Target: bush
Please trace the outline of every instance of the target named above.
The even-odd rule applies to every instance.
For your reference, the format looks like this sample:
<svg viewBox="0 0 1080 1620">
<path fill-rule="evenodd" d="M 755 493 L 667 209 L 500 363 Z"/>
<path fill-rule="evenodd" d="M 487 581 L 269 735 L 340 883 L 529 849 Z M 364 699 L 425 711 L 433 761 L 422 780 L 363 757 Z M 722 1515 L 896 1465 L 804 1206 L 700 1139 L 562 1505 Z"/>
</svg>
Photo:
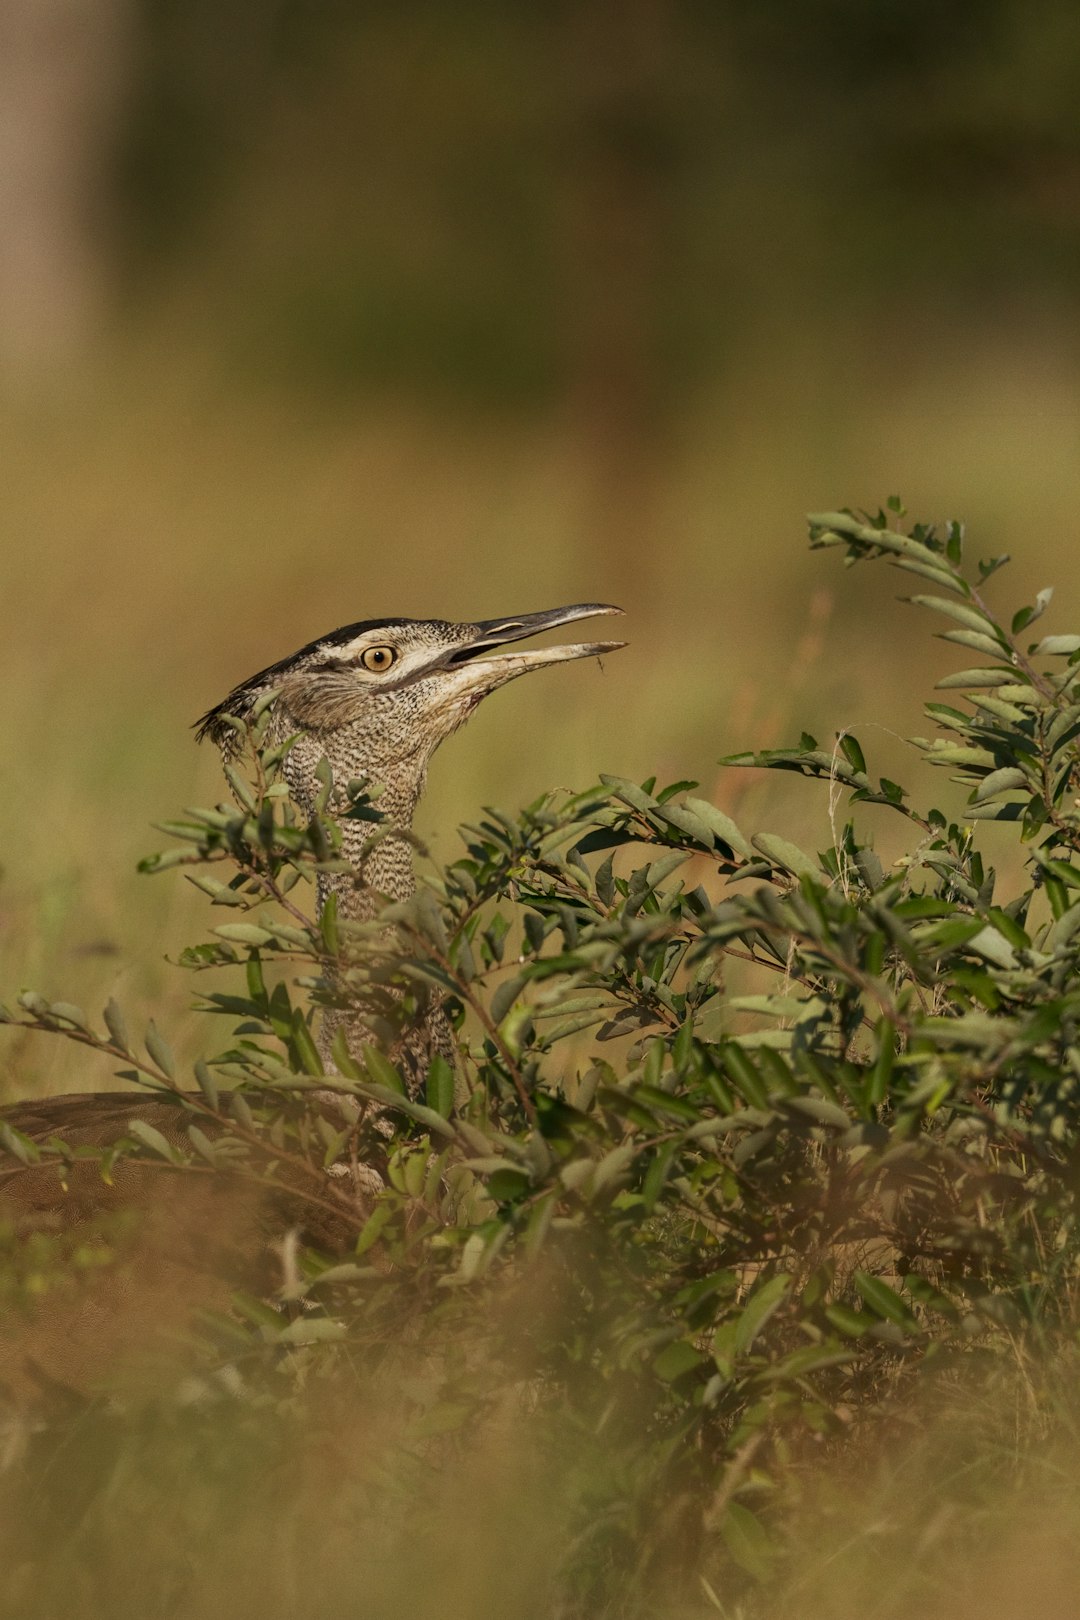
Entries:
<svg viewBox="0 0 1080 1620">
<path fill-rule="evenodd" d="M 407 903 L 360 927 L 296 903 L 340 841 L 325 805 L 310 826 L 287 803 L 262 715 L 246 737 L 248 774 L 232 774 L 238 802 L 165 824 L 177 843 L 146 870 L 180 869 L 233 917 L 183 957 L 190 970 L 226 969 L 238 984 L 203 997 L 204 1011 L 235 1022 L 225 1047 L 196 1066 L 192 1092 L 152 1024 L 142 1052 L 111 1005 L 101 1035 L 79 1009 L 24 993 L 6 1022 L 61 1033 L 112 1054 L 141 1085 L 182 1094 L 187 1137 L 178 1144 L 143 1122 L 103 1160 L 136 1155 L 282 1186 L 347 1234 L 337 1253 L 291 1251 L 274 1299 L 246 1298 L 207 1326 L 195 1368 L 205 1395 L 224 1364 L 243 1370 L 232 1398 L 291 1415 L 305 1381 L 401 1377 L 399 1408 L 422 1467 L 462 1466 L 478 1430 L 513 1413 L 557 1502 L 563 1544 L 543 1577 L 566 1613 L 633 1613 L 674 1592 L 712 1604 L 784 1570 L 784 1513 L 822 1457 L 884 1433 L 926 1367 L 959 1379 L 1074 1329 L 1080 974 L 1080 634 L 1030 638 L 1051 593 L 1002 622 L 982 589 L 1005 557 L 965 574 L 961 526 L 905 528 L 895 501 L 887 514 L 814 516 L 810 542 L 916 575 L 920 603 L 948 621 L 944 635 L 979 661 L 939 682 L 948 699 L 926 704 L 935 736 L 911 746 L 969 790 L 962 820 L 917 804 L 900 784 L 873 776 L 855 735 L 725 760 L 817 778 L 852 806 L 881 805 L 905 823 L 907 849 L 887 868 L 853 819 L 818 853 L 767 832 L 746 833 L 684 781 L 663 788 L 606 777 L 583 794 L 545 796 L 513 818 L 494 811 L 464 830 L 465 853 Z M 388 1034 L 434 991 L 449 998 L 467 1096 L 455 1106 L 455 1074 L 437 1058 L 423 1100 L 411 1098 L 377 1045 L 335 1053 L 339 1074 L 326 1076 L 311 1029 L 318 1007 L 361 1005 L 376 1038 Z M 356 1149 L 381 1166 L 386 1187 L 362 1212 L 326 1167 Z M 1003 882 L 978 848 L 980 822 L 1001 822 L 1023 857 Z M 72 1149 L 29 1141 L 0 1124 L 3 1144 L 20 1158 L 70 1160 Z M 350 813 L 379 824 L 377 794 L 352 783 Z"/>
</svg>

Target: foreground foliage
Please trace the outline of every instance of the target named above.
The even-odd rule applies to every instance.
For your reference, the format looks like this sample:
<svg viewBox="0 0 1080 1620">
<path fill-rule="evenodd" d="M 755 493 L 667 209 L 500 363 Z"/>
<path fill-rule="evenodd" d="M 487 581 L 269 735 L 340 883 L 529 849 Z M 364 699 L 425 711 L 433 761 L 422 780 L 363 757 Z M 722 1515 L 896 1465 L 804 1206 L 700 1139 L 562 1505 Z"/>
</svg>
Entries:
<svg viewBox="0 0 1080 1620">
<path fill-rule="evenodd" d="M 1072 1330 L 1080 1063 L 1080 635 L 1032 636 L 1050 593 L 1002 621 L 983 593 L 1001 558 L 965 573 L 960 526 L 903 528 L 898 502 L 885 514 L 815 516 L 810 542 L 915 575 L 915 602 L 943 616 L 945 638 L 979 660 L 938 683 L 948 699 L 926 705 L 935 735 L 912 746 L 966 791 L 962 811 L 942 812 L 872 772 L 855 735 L 725 761 L 819 778 L 834 814 L 831 847 L 807 852 L 776 833 L 743 830 L 686 784 L 605 779 L 584 794 L 547 796 L 513 818 L 492 811 L 465 832 L 465 854 L 371 926 L 309 916 L 313 873 L 337 859 L 332 794 L 381 836 L 376 783 L 326 784 L 320 815 L 308 826 L 290 806 L 258 717 L 247 740 L 248 772 L 229 771 L 236 802 L 165 824 L 176 845 L 146 869 L 181 869 L 229 916 L 183 959 L 213 984 L 202 1005 L 233 1028 L 188 1080 L 154 1026 L 136 1043 L 112 1004 L 102 1034 L 80 1009 L 25 993 L 3 1017 L 107 1050 L 133 1081 L 181 1096 L 190 1148 L 178 1148 L 145 1123 L 110 1155 L 157 1155 L 180 1174 L 213 1171 L 266 1183 L 318 1172 L 319 1198 L 357 1228 L 345 1255 L 289 1250 L 276 1299 L 237 1298 L 235 1312 L 208 1323 L 185 1399 L 217 1429 L 226 1394 L 244 1423 L 293 1422 L 300 1387 L 393 1386 L 408 1465 L 394 1487 L 421 1501 L 426 1470 L 463 1466 L 479 1428 L 508 1412 L 557 1502 L 562 1541 L 545 1565 L 538 1612 L 630 1613 L 654 1586 L 727 1610 L 746 1584 L 766 1583 L 784 1568 L 783 1511 L 813 1467 L 895 1412 L 918 1371 L 956 1377 Z M 447 996 L 460 1037 L 461 1076 L 437 1059 L 423 1098 L 409 1098 L 381 1049 L 432 992 Z M 325 1072 L 312 1030 L 320 1006 L 362 1005 L 374 1043 Z M 328 1166 L 356 1151 L 382 1166 L 386 1189 L 361 1217 Z M 887 865 L 853 815 L 878 805 L 908 836 Z M 0 1123 L 0 1142 L 18 1157 L 67 1159 L 64 1144 L 32 1144 Z M 1014 836 L 999 877 L 979 846 L 984 820 Z M 40 1286 L 14 1251 L 4 1270 L 8 1298 Z"/>
</svg>

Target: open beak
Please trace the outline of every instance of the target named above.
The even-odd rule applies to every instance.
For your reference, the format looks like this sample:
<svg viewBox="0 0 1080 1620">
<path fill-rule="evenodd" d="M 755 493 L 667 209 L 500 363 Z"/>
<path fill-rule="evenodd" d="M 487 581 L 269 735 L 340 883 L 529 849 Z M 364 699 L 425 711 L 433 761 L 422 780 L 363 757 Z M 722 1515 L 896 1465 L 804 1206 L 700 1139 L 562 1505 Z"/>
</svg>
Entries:
<svg viewBox="0 0 1080 1620">
<path fill-rule="evenodd" d="M 620 641 L 586 642 L 510 652 L 495 652 L 494 656 L 484 656 L 487 652 L 578 620 L 622 614 L 621 608 L 603 604 L 579 604 L 552 610 L 481 622 L 472 627 L 473 633 L 467 641 L 445 656 L 442 664 L 448 699 L 466 702 L 469 708 L 493 690 L 520 675 L 549 665 L 614 652 L 627 644 Z"/>
</svg>

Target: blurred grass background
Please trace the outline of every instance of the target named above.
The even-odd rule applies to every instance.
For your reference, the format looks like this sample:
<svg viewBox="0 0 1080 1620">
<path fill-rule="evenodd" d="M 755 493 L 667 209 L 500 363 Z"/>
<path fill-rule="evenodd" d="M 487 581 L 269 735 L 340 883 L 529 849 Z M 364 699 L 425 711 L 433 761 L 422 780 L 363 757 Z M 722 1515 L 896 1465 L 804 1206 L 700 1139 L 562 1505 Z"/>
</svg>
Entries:
<svg viewBox="0 0 1080 1620">
<path fill-rule="evenodd" d="M 0 983 L 96 1005 L 109 994 L 154 1011 L 185 1053 L 191 983 L 164 964 L 200 929 L 203 902 L 176 879 L 135 876 L 154 818 L 220 794 L 216 761 L 195 747 L 186 727 L 238 679 L 341 621 L 390 613 L 474 618 L 592 598 L 624 604 L 631 647 L 606 665 L 553 673 L 499 695 L 438 758 L 418 829 L 441 857 L 455 853 L 454 826 L 488 800 L 513 806 L 552 785 L 583 786 L 599 772 L 695 778 L 743 810 L 748 781 L 721 779 L 719 755 L 873 719 L 903 733 L 925 729 L 906 671 L 932 626 L 893 604 L 887 585 L 806 553 L 803 512 L 901 494 L 916 516 L 967 518 L 977 553 L 1016 552 L 998 601 L 1058 584 L 1058 629 L 1075 622 L 1080 406 L 1080 22 L 1068 0 L 761 0 L 753 6 L 691 0 L 589 0 L 538 8 L 491 0 L 400 0 L 394 5 L 241 0 L 8 0 L 0 67 L 0 518 L 4 540 L 0 729 Z M 108 1081 L 65 1051 L 7 1042 L 0 1097 Z M 826 838 L 825 797 L 812 789 L 769 804 L 751 783 L 752 814 L 812 844 Z M 912 782 L 896 737 L 862 733 L 879 769 Z"/>
</svg>

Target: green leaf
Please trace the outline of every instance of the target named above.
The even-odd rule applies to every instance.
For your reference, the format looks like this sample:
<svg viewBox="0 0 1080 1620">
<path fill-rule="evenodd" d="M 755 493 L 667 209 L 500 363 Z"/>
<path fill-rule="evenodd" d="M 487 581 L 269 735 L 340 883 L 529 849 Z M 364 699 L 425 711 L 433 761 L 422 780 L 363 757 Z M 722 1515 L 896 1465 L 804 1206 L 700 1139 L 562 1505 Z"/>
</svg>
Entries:
<svg viewBox="0 0 1080 1620">
<path fill-rule="evenodd" d="M 375 1047 L 366 1043 L 362 1048 L 363 1063 L 372 1081 L 403 1097 L 407 1095 L 405 1084 L 397 1068 Z"/>
<path fill-rule="evenodd" d="M 839 1304 L 827 1306 L 824 1314 L 831 1324 L 849 1337 L 857 1338 L 862 1336 L 872 1324 L 872 1318 Z"/>
<path fill-rule="evenodd" d="M 226 763 L 223 767 L 224 773 L 230 785 L 240 804 L 248 811 L 253 812 L 257 809 L 255 797 L 250 784 L 231 764 Z"/>
<path fill-rule="evenodd" d="M 276 700 L 281 689 L 277 687 L 271 687 L 257 697 L 251 707 L 250 716 L 251 723 L 255 724 L 266 712 Z"/>
<path fill-rule="evenodd" d="M 696 780 L 683 779 L 670 784 L 657 795 L 657 802 L 662 805 L 666 805 L 671 798 L 690 791 L 699 786 Z"/>
<path fill-rule="evenodd" d="M 867 1077 L 866 1094 L 867 1103 L 874 1108 L 880 1106 L 887 1096 L 895 1060 L 896 1034 L 895 1027 L 888 1018 L 882 1017 L 878 1023 L 876 1033 L 878 1044 L 878 1053 L 873 1066 Z"/>
<path fill-rule="evenodd" d="M 838 1129 L 848 1129 L 852 1124 L 852 1117 L 840 1106 L 822 1098 L 793 1096 L 786 1101 L 784 1106 L 804 1116 L 817 1124 Z"/>
<path fill-rule="evenodd" d="M 490 1009 L 491 1020 L 499 1026 L 510 1010 L 525 984 L 524 976 L 519 974 L 504 981 L 496 990 L 492 998 Z"/>
<path fill-rule="evenodd" d="M 850 1364 L 857 1361 L 857 1353 L 850 1348 L 844 1349 L 830 1344 L 820 1345 L 810 1345 L 794 1351 L 770 1367 L 764 1376 L 772 1382 L 801 1380 L 813 1373 L 828 1367 Z"/>
<path fill-rule="evenodd" d="M 752 1060 L 735 1041 L 727 1041 L 722 1048 L 722 1060 L 729 1075 L 741 1094 L 752 1107 L 765 1109 L 769 1106 L 768 1090 L 760 1073 Z"/>
<path fill-rule="evenodd" d="M 653 1371 L 662 1382 L 671 1383 L 700 1366 L 705 1359 L 692 1342 L 686 1339 L 677 1339 L 663 1348 L 653 1359 Z"/>
<path fill-rule="evenodd" d="M 862 1270 L 856 1270 L 853 1278 L 855 1285 L 866 1304 L 880 1316 L 907 1331 L 917 1330 L 918 1324 L 904 1300 L 884 1281 Z"/>
<path fill-rule="evenodd" d="M 1004 660 L 1009 659 L 1011 655 L 1009 649 L 1003 646 L 987 634 L 962 629 L 940 633 L 941 639 L 981 654 Z"/>
<path fill-rule="evenodd" d="M 710 830 L 717 838 L 748 859 L 754 859 L 754 850 L 745 836 L 731 818 L 707 801 L 696 797 L 687 797 L 685 801 L 686 807 L 694 813 Z"/>
<path fill-rule="evenodd" d="M 998 793 L 1022 788 L 1031 789 L 1031 784 L 1026 772 L 1016 767 L 1004 767 L 991 772 L 972 793 L 970 802 L 980 804 L 992 798 Z"/>
<path fill-rule="evenodd" d="M 25 1165 L 33 1164 L 39 1162 L 41 1157 L 41 1150 L 31 1138 L 10 1125 L 7 1121 L 0 1119 L 0 1145 L 15 1158 Z"/>
<path fill-rule="evenodd" d="M 946 598 L 941 598 L 928 595 L 917 595 L 910 598 L 912 603 L 932 608 L 946 615 L 970 630 L 986 634 L 993 630 L 993 620 L 973 606 Z"/>
<path fill-rule="evenodd" d="M 1071 887 L 1080 887 L 1080 869 L 1065 861 L 1054 859 L 1039 861 L 1044 870 Z"/>
<path fill-rule="evenodd" d="M 210 1106 L 216 1110 L 219 1102 L 219 1090 L 211 1072 L 206 1063 L 202 1059 L 195 1061 L 194 1068 L 195 1077 L 200 1089 Z"/>
<path fill-rule="evenodd" d="M 51 1003 L 50 1012 L 53 1017 L 73 1025 L 78 1029 L 89 1032 L 89 1023 L 85 1013 L 80 1007 L 72 1003 L 59 1001 Z"/>
<path fill-rule="evenodd" d="M 293 1014 L 291 1034 L 291 1042 L 297 1058 L 304 1072 L 319 1077 L 325 1073 L 325 1068 L 301 1008 L 296 1008 Z"/>
<path fill-rule="evenodd" d="M 769 833 L 760 833 L 751 839 L 754 848 L 761 852 L 773 865 L 800 877 L 807 876 L 819 881 L 825 881 L 825 877 L 818 864 L 795 845 L 782 837 Z"/>
<path fill-rule="evenodd" d="M 532 1189 L 532 1185 L 529 1175 L 516 1167 L 503 1167 L 488 1176 L 486 1186 L 490 1197 L 499 1203 L 515 1203 L 527 1196 Z"/>
<path fill-rule="evenodd" d="M 938 680 L 935 684 L 937 689 L 968 689 L 991 688 L 1013 684 L 1016 679 L 1016 671 L 997 668 L 977 667 L 959 671 Z"/>
<path fill-rule="evenodd" d="M 744 1352 L 749 1349 L 768 1321 L 783 1302 L 792 1285 L 793 1278 L 785 1274 L 779 1273 L 758 1286 L 750 1296 L 738 1319 L 735 1334 L 735 1347 L 738 1352 Z"/>
<path fill-rule="evenodd" d="M 328 1318 L 303 1316 L 291 1321 L 277 1335 L 275 1343 L 297 1346 L 322 1343 L 336 1343 L 347 1337 L 347 1329 L 343 1323 Z"/>
<path fill-rule="evenodd" d="M 928 746 L 919 739 L 913 739 L 917 746 L 925 746 L 928 763 L 936 766 L 947 765 L 956 765 L 980 769 L 985 768 L 994 768 L 996 763 L 993 753 L 984 748 L 951 744 L 936 740 Z"/>
<path fill-rule="evenodd" d="M 331 955 L 336 956 L 340 949 L 340 940 L 338 926 L 338 893 L 332 890 L 323 901 L 319 922 L 322 938 L 327 950 Z"/>
<path fill-rule="evenodd" d="M 637 841 L 636 834 L 619 829 L 602 827 L 587 834 L 578 841 L 576 847 L 582 855 L 624 846 L 625 844 Z"/>
<path fill-rule="evenodd" d="M 359 1232 L 353 1250 L 354 1255 L 358 1258 L 374 1246 L 394 1217 L 394 1211 L 389 1203 L 379 1201 Z"/>
<path fill-rule="evenodd" d="M 610 789 L 614 796 L 632 808 L 641 811 L 651 811 L 657 808 L 658 801 L 646 790 L 623 778 L 601 774 L 600 779 L 603 784 Z"/>
<path fill-rule="evenodd" d="M 734 1501 L 728 1504 L 721 1523 L 721 1534 L 730 1555 L 734 1562 L 757 1582 L 764 1584 L 770 1578 L 775 1558 L 775 1551 L 768 1535 L 758 1518 L 741 1503 Z"/>
<path fill-rule="evenodd" d="M 345 1028 L 340 1025 L 334 1034 L 331 1046 L 331 1057 L 339 1075 L 353 1081 L 363 1081 L 365 1077 L 364 1071 L 350 1053 Z"/>
<path fill-rule="evenodd" d="M 345 812 L 343 819 L 373 823 L 378 823 L 384 821 L 386 813 L 364 799 L 353 800 Z"/>
<path fill-rule="evenodd" d="M 125 1132 L 158 1156 L 173 1164 L 181 1164 L 185 1161 L 181 1152 L 168 1141 L 160 1131 L 141 1119 L 134 1119 L 127 1124 Z"/>
<path fill-rule="evenodd" d="M 1038 592 L 1034 605 L 1020 609 L 1013 617 L 1011 627 L 1014 635 L 1041 616 L 1048 606 L 1053 596 L 1053 587 L 1048 587 Z"/>
<path fill-rule="evenodd" d="M 167 851 L 155 853 L 138 860 L 137 869 L 141 874 L 152 875 L 165 871 L 180 865 L 192 858 L 190 851 L 182 849 L 174 849 Z M 193 839 L 193 834 L 188 837 Z"/>
<path fill-rule="evenodd" d="M 948 590 L 965 599 L 969 593 L 964 583 L 942 569 L 913 558 L 900 557 L 894 560 L 894 565 L 902 570 L 926 579 L 940 588 Z"/>
<path fill-rule="evenodd" d="M 840 733 L 838 739 L 839 745 L 844 755 L 853 768 L 862 774 L 866 774 L 867 768 L 865 757 L 862 749 L 856 737 L 850 733 Z"/>
<path fill-rule="evenodd" d="M 672 873 L 687 862 L 692 857 L 684 850 L 674 850 L 649 863 L 647 869 L 647 886 L 649 890 L 656 891 Z"/>
<path fill-rule="evenodd" d="M 266 929 L 250 924 L 237 923 L 220 925 L 212 931 L 215 935 L 231 943 L 245 944 L 254 947 L 266 946 L 273 942 L 273 934 Z"/>
<path fill-rule="evenodd" d="M 994 926 L 1010 945 L 1019 950 L 1028 950 L 1031 946 L 1031 939 L 1014 917 L 1000 907 L 990 907 L 989 916 Z M 1080 885 L 1080 873 L 1071 868 L 1067 869 L 1073 873 L 1073 880 Z M 1049 866 L 1054 867 L 1062 863 L 1050 862 Z"/>
<path fill-rule="evenodd" d="M 175 1079 L 175 1061 L 171 1049 L 156 1027 L 152 1020 L 148 1025 L 144 1040 L 147 1051 L 153 1061 L 162 1072 L 171 1079 Z"/>
<path fill-rule="evenodd" d="M 946 555 L 953 567 L 959 569 L 962 561 L 964 530 L 962 523 L 951 521 L 947 527 Z"/>
<path fill-rule="evenodd" d="M 1013 948 L 994 926 L 986 926 L 968 940 L 967 948 L 995 966 L 1006 970 L 1018 966 Z"/>
<path fill-rule="evenodd" d="M 253 1010 L 257 1013 L 261 1012 L 267 1005 L 267 993 L 261 960 L 252 954 L 245 963 L 245 977 L 249 996 L 253 1005 Z"/>
<path fill-rule="evenodd" d="M 455 1075 L 451 1064 L 440 1054 L 436 1054 L 430 1065 L 426 1081 L 426 1099 L 428 1106 L 445 1119 L 450 1117 L 455 1104 Z"/>
<path fill-rule="evenodd" d="M 978 566 L 980 577 L 980 583 L 984 582 L 995 572 L 1007 564 L 1011 559 L 1009 554 L 1001 554 L 992 558 L 979 561 Z"/>
<path fill-rule="evenodd" d="M 1022 819 L 1027 800 L 1019 801 L 1000 800 L 987 805 L 970 805 L 965 813 L 969 821 L 980 821 L 989 820 L 1005 822 L 1015 822 Z"/>
<path fill-rule="evenodd" d="M 714 841 L 712 832 L 708 824 L 685 804 L 675 805 L 665 803 L 662 808 L 653 813 L 652 819 L 666 824 L 702 845 L 708 850 L 712 849 Z"/>
</svg>

